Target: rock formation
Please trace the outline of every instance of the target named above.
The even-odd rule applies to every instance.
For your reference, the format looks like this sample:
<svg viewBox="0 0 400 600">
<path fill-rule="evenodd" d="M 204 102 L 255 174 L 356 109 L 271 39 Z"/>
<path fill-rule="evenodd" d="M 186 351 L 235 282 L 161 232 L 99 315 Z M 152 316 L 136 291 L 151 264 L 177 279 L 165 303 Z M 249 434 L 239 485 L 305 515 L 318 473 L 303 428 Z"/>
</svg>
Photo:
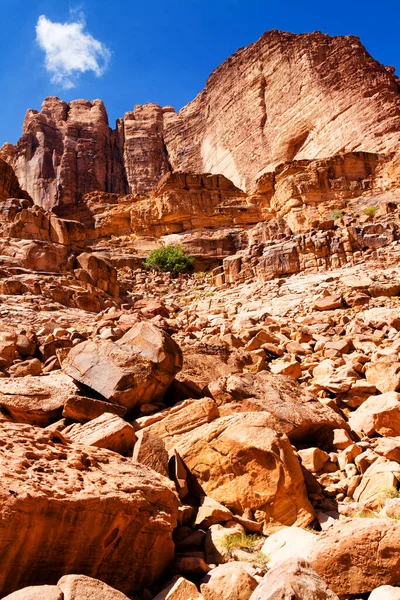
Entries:
<svg viewBox="0 0 400 600">
<path fill-rule="evenodd" d="M 338 153 L 357 151 L 383 153 L 395 149 L 399 142 L 400 106 L 399 82 L 392 70 L 381 65 L 370 56 L 356 37 L 331 37 L 322 33 L 298 34 L 270 31 L 253 44 L 236 52 L 211 74 L 203 91 L 177 114 L 172 107 L 161 107 L 154 104 L 138 105 L 117 122 L 115 131 L 110 129 L 103 102 L 78 100 L 67 104 L 54 97 L 45 99 L 40 112 L 29 110 L 25 119 L 22 137 L 15 147 L 4 146 L 2 155 L 14 168 L 20 183 L 36 203 L 46 208 L 74 203 L 86 192 L 99 191 L 147 195 L 169 171 L 222 174 L 244 191 L 253 191 L 260 176 L 287 161 L 326 158 Z"/>
<path fill-rule="evenodd" d="M 137 106 L 110 128 L 102 101 L 46 99 L 40 112 L 28 111 L 21 140 L 0 150 L 0 593 L 11 600 L 128 600 L 221 600 L 398 598 L 400 534 L 400 126 L 399 81 L 392 68 L 377 64 L 354 37 L 330 37 L 319 33 L 299 35 L 273 31 L 229 58 L 212 74 L 200 95 L 177 115 L 171 107 Z M 151 250 L 177 244 L 194 256 L 194 274 L 146 270 L 144 260 Z"/>
</svg>

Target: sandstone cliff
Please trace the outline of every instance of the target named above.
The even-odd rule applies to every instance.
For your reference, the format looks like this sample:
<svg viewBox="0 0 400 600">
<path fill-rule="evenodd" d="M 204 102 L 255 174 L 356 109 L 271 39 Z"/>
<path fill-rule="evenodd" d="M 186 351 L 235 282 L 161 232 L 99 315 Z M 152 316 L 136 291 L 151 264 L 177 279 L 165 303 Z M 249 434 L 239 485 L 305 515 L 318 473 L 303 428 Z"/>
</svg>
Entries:
<svg viewBox="0 0 400 600">
<path fill-rule="evenodd" d="M 399 142 L 400 112 L 399 81 L 390 67 L 386 68 L 373 59 L 356 37 L 332 37 L 321 33 L 299 34 L 269 31 L 253 44 L 238 51 L 211 74 L 204 90 L 177 114 L 172 107 L 161 107 L 155 104 L 138 105 L 117 122 L 115 130 L 110 129 L 102 101 L 77 100 L 68 104 L 54 97 L 46 98 L 40 112 L 29 110 L 25 119 L 22 137 L 15 147 L 8 145 L 1 155 L 13 166 L 22 188 L 27 190 L 36 204 L 46 207 L 74 204 L 85 192 L 99 191 L 115 193 L 148 194 L 168 171 L 222 174 L 242 190 L 253 191 L 259 176 L 286 161 L 323 158 L 339 153 L 359 151 L 381 153 L 394 149 Z"/>
</svg>

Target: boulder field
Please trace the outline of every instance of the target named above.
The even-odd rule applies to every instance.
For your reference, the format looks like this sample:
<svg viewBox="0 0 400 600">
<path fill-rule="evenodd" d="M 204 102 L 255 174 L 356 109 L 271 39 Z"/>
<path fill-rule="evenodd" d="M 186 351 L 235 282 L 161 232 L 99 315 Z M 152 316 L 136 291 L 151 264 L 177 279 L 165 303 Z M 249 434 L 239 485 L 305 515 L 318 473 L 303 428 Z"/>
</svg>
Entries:
<svg viewBox="0 0 400 600">
<path fill-rule="evenodd" d="M 0 149 L 0 599 L 19 600 L 394 600 L 400 599 L 400 82 L 392 67 L 382 66 L 366 52 L 358 38 L 272 31 L 236 53 L 211 74 L 203 91 L 177 114 L 171 106 L 138 105 L 110 128 L 103 101 L 45 99 L 41 111 L 27 111 L 21 139 Z M 168 245 L 180 246 L 194 257 L 194 272 L 180 274 L 146 269 L 148 253 Z"/>
</svg>

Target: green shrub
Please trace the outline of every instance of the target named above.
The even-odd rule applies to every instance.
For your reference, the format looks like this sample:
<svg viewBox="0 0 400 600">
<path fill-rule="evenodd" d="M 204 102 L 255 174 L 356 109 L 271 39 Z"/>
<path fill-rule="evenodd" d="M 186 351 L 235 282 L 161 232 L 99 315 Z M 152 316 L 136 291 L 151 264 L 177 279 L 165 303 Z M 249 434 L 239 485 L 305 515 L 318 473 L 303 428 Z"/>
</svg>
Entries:
<svg viewBox="0 0 400 600">
<path fill-rule="evenodd" d="M 369 206 L 365 208 L 364 207 L 363 212 L 364 214 L 370 217 L 374 217 L 376 215 L 378 208 L 377 206 Z"/>
<path fill-rule="evenodd" d="M 343 217 L 343 213 L 342 211 L 338 209 L 334 209 L 331 214 L 330 217 L 331 219 L 335 220 L 339 219 Z"/>
<path fill-rule="evenodd" d="M 265 541 L 264 537 L 254 534 L 247 534 L 244 532 L 235 534 L 228 535 L 222 539 L 220 543 L 229 550 L 238 548 L 241 549 L 252 550 L 256 550 L 261 543 Z"/>
<path fill-rule="evenodd" d="M 166 247 L 153 250 L 147 258 L 144 264 L 147 269 L 153 269 L 157 271 L 169 272 L 176 274 L 190 272 L 193 270 L 194 261 L 193 257 L 185 253 L 185 249 L 180 246 L 166 246 Z"/>
</svg>

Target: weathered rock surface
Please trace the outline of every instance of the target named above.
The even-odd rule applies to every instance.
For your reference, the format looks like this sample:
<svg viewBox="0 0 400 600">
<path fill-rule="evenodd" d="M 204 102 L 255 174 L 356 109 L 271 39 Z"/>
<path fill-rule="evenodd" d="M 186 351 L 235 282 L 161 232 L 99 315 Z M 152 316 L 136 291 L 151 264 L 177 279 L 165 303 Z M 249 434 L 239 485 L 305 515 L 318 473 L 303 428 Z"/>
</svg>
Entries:
<svg viewBox="0 0 400 600">
<path fill-rule="evenodd" d="M 222 415 L 232 412 L 246 412 L 259 411 L 268 413 L 269 427 L 287 435 L 292 441 L 300 441 L 306 437 L 309 443 L 314 438 L 320 438 L 337 428 L 346 428 L 346 423 L 335 411 L 321 403 L 309 394 L 305 393 L 301 388 L 288 377 L 278 376 L 262 370 L 260 373 L 231 375 L 217 380 L 209 385 L 209 390 L 216 402 Z"/>
<path fill-rule="evenodd" d="M 0 578 L 0 588 L 3 595 L 28 585 L 55 584 L 61 575 L 78 572 L 110 583 L 118 589 L 128 593 L 153 582 L 170 562 L 173 554 L 172 530 L 176 524 L 178 501 L 171 482 L 154 472 L 108 451 L 62 442 L 59 434 L 48 432 L 25 425 L 0 422 L 1 517 L 0 521 L 2 566 Z M 151 551 L 151 562 L 147 559 Z"/>
<path fill-rule="evenodd" d="M 269 571 L 261 583 L 252 594 L 250 600 L 285 600 L 289 598 L 292 600 L 338 600 L 337 596 L 318 575 L 307 562 L 301 559 L 289 559 L 278 564 Z"/>
<path fill-rule="evenodd" d="M 63 364 L 64 371 L 72 378 L 96 391 L 109 401 L 123 406 L 130 409 L 140 404 L 148 403 L 161 398 L 175 375 L 180 369 L 182 365 L 182 355 L 180 349 L 170 336 L 150 323 L 142 322 L 133 327 L 115 343 L 109 340 L 89 341 L 76 345 L 70 352 Z"/>
<path fill-rule="evenodd" d="M 321 534 L 315 547 L 309 558 L 310 564 L 329 586 L 334 591 L 339 594 L 362 594 L 371 591 L 380 585 L 397 583 L 399 574 L 399 557 L 398 550 L 400 542 L 400 527 L 398 522 L 384 519 L 370 519 L 366 518 L 353 520 L 336 526 Z"/>
<path fill-rule="evenodd" d="M 2 157 L 13 166 L 21 186 L 31 195 L 35 203 L 47 207 L 74 204 L 82 194 L 96 190 L 107 192 L 145 194 L 155 187 L 162 176 L 173 170 L 224 175 L 245 191 L 253 189 L 260 175 L 288 161 L 329 157 L 340 152 L 388 152 L 398 144 L 399 114 L 398 80 L 395 75 L 372 58 L 356 37 L 331 37 L 318 32 L 300 35 L 270 30 L 253 44 L 236 52 L 211 74 L 203 91 L 177 114 L 170 106 L 162 108 L 154 104 L 138 105 L 119 120 L 115 132 L 109 128 L 106 111 L 101 101 L 76 100 L 68 104 L 54 97 L 46 98 L 40 112 L 29 110 L 25 118 L 22 137 L 16 145 L 3 147 Z"/>
<path fill-rule="evenodd" d="M 291 524 L 305 525 L 313 521 L 313 511 L 306 496 L 304 482 L 299 463 L 286 436 L 280 435 L 269 428 L 269 417 L 261 413 L 254 412 L 219 418 L 211 423 L 204 425 L 181 437 L 174 446 L 204 492 L 233 511 L 240 514 L 247 508 L 259 511 L 260 519 L 267 527 L 279 524 Z"/>
<path fill-rule="evenodd" d="M 29 423 L 33 425 L 45 426 L 61 417 L 64 405 L 70 396 L 74 395 L 79 391 L 71 378 L 61 373 L 52 373 L 45 376 L 28 376 L 21 378 L 1 378 L 0 393 L 0 409 L 13 420 L 18 423 Z"/>
</svg>

